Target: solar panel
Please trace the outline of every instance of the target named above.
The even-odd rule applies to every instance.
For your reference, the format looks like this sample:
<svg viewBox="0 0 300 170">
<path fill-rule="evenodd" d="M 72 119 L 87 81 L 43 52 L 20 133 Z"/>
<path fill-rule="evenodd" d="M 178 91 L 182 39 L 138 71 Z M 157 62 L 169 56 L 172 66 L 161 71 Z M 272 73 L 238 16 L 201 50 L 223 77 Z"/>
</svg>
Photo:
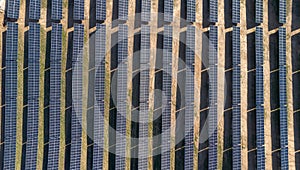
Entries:
<svg viewBox="0 0 300 170">
<path fill-rule="evenodd" d="M 282 24 L 286 23 L 286 0 L 279 0 L 279 23 L 283 23 Z"/>
<path fill-rule="evenodd" d="M 82 95 L 83 89 L 82 91 L 83 85 L 82 70 L 83 64 L 82 66 L 83 61 L 84 35 L 84 25 L 75 23 L 74 25 L 73 42 L 73 46 L 72 69 L 72 111 L 71 124 L 72 122 L 71 137 L 70 168 L 73 169 L 80 169 L 81 155 L 81 145 L 82 125 L 81 126 L 82 119 Z"/>
<path fill-rule="evenodd" d="M 40 64 L 40 26 L 38 23 L 30 22 L 29 24 L 30 30 L 29 28 L 28 47 L 28 102 L 27 125 L 27 134 L 26 157 L 26 162 L 25 167 L 28 169 L 35 169 L 37 161 L 38 137 L 38 131 L 39 109 L 39 88 L 40 68 L 39 70 Z"/>
<path fill-rule="evenodd" d="M 195 22 L 196 20 L 196 14 L 195 10 L 196 6 L 195 0 L 187 0 L 187 21 L 191 22 Z"/>
<path fill-rule="evenodd" d="M 195 27 L 193 26 L 189 26 L 187 27 L 186 38 L 186 57 L 185 61 L 187 69 L 186 75 L 185 96 L 185 104 L 186 108 L 185 113 L 185 134 L 184 163 L 185 169 L 193 169 L 193 165 L 194 145 L 194 73 L 195 67 L 194 69 L 195 57 Z"/>
<path fill-rule="evenodd" d="M 142 8 L 141 12 L 142 10 L 141 15 L 141 20 L 145 22 L 149 22 L 151 19 L 151 0 L 142 0 L 142 3 L 141 8 Z"/>
<path fill-rule="evenodd" d="M 41 11 L 40 6 L 41 5 L 40 2 L 42 1 L 38 0 L 30 0 L 29 5 L 29 19 L 38 20 L 40 19 L 40 9 Z"/>
<path fill-rule="evenodd" d="M 74 20 L 84 20 L 84 0 L 74 0 Z"/>
<path fill-rule="evenodd" d="M 18 19 L 19 17 L 20 1 L 21 0 L 7 0 L 7 17 L 13 19 Z"/>
<path fill-rule="evenodd" d="M 96 0 L 96 20 L 105 20 L 106 18 L 106 0 Z"/>
<path fill-rule="evenodd" d="M 118 69 L 117 98 L 117 110 L 116 131 L 116 156 L 116 169 L 121 169 L 125 168 L 125 161 L 126 141 L 126 123 L 127 101 L 127 73 L 128 67 L 126 62 L 128 58 L 128 29 L 127 25 L 120 24 L 119 26 L 118 39 Z"/>
<path fill-rule="evenodd" d="M 62 18 L 62 0 L 52 0 L 51 16 L 51 19 L 54 20 L 61 20 Z"/>
<path fill-rule="evenodd" d="M 210 16 L 210 22 L 213 22 L 214 23 L 218 22 L 218 0 L 209 0 L 209 9 L 210 13 L 209 18 Z"/>
<path fill-rule="evenodd" d="M 128 18 L 128 0 L 119 0 L 119 7 L 118 5 L 119 10 L 118 13 L 119 11 L 118 19 L 121 20 L 127 20 Z"/>
<path fill-rule="evenodd" d="M 165 98 L 163 102 L 162 123 L 162 130 L 161 149 L 161 169 L 170 169 L 170 139 L 171 117 L 171 101 L 172 73 L 172 36 L 173 30 L 172 26 L 164 26 L 163 49 L 163 78 L 162 85 L 163 91 L 166 97 Z"/>
<path fill-rule="evenodd" d="M 103 142 L 104 134 L 104 104 L 105 82 L 105 56 L 106 50 L 105 52 L 106 46 L 106 26 L 103 24 L 96 24 L 97 29 L 95 37 L 96 42 L 95 43 L 95 65 L 96 69 L 95 76 L 95 99 L 94 122 L 94 136 L 93 159 L 93 169 L 102 169 L 103 165 L 103 156 L 104 140 Z"/>
<path fill-rule="evenodd" d="M 259 67 L 257 66 L 262 66 L 263 64 L 263 29 L 260 27 L 256 27 L 255 38 L 255 42 L 256 46 L 255 44 L 256 52 L 256 66 Z"/>
<path fill-rule="evenodd" d="M 210 134 L 209 140 L 208 161 L 208 165 L 209 169 L 216 169 L 217 167 L 217 124 L 218 120 L 217 111 L 217 95 L 218 87 L 217 89 L 218 83 L 217 79 L 218 77 L 218 65 L 217 67 L 218 61 L 218 28 L 215 26 L 210 26 L 209 37 L 209 100 L 210 102 L 208 119 L 209 123 L 209 136 Z"/>
<path fill-rule="evenodd" d="M 279 65 L 282 66 L 286 65 L 286 29 L 282 27 L 280 27 L 279 30 Z"/>
<path fill-rule="evenodd" d="M 4 152 L 3 165 L 3 169 L 15 169 L 16 143 L 16 129 L 17 107 L 17 61 L 18 53 L 18 23 L 7 22 L 6 53 L 6 60 L 5 79 L 4 84 L 5 82 L 5 105 L 4 120 L 5 124 L 4 129 Z"/>
<path fill-rule="evenodd" d="M 218 63 L 217 59 L 218 53 L 218 30 L 217 26 L 210 26 L 209 37 L 209 65 L 214 65 Z"/>
<path fill-rule="evenodd" d="M 60 137 L 60 115 L 61 111 L 60 106 L 61 80 L 61 68 L 62 46 L 62 25 L 57 23 L 52 23 L 51 41 L 50 58 L 50 105 L 49 124 L 49 136 L 49 140 L 48 163 L 48 169 L 58 169 L 59 158 L 59 154 L 58 149 L 59 151 Z"/>
<path fill-rule="evenodd" d="M 240 21 L 240 0 L 233 0 L 232 3 L 232 22 L 235 23 L 239 23 Z"/>
<path fill-rule="evenodd" d="M 255 19 L 256 23 L 262 23 L 263 21 L 263 0 L 256 0 L 256 4 L 255 5 L 256 9 L 256 13 L 255 15 L 256 21 Z"/>
<path fill-rule="evenodd" d="M 173 0 L 164 0 L 164 21 L 167 22 L 172 22 L 173 20 L 173 9 L 174 3 L 173 5 Z"/>
</svg>

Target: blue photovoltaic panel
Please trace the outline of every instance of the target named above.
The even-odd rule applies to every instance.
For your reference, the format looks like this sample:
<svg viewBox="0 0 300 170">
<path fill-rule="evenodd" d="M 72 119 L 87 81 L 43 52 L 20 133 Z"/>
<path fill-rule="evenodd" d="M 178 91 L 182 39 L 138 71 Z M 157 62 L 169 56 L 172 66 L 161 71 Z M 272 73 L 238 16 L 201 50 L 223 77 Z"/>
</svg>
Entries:
<svg viewBox="0 0 300 170">
<path fill-rule="evenodd" d="M 241 110 L 240 106 L 241 100 L 241 96 L 240 87 L 241 89 L 240 82 L 240 74 L 241 76 L 240 69 L 240 28 L 238 27 L 233 27 L 233 52 L 233 76 L 232 83 L 233 91 L 232 89 L 233 102 L 232 123 L 232 135 L 233 151 L 232 149 L 233 155 L 233 170 L 237 170 L 241 169 L 241 122 L 240 124 L 241 118 Z"/>
<path fill-rule="evenodd" d="M 209 16 L 210 18 L 210 22 L 214 22 L 212 23 L 218 22 L 218 0 L 209 0 L 209 4 L 210 8 L 209 6 L 210 16 Z"/>
<path fill-rule="evenodd" d="M 195 22 L 196 18 L 196 14 L 195 10 L 196 6 L 195 0 L 187 0 L 187 21 L 191 22 Z"/>
<path fill-rule="evenodd" d="M 186 61 L 185 61 L 187 69 L 186 73 L 185 98 L 185 104 L 186 108 L 185 113 L 185 133 L 184 162 L 184 166 L 186 170 L 191 169 L 193 169 L 193 165 L 194 145 L 194 77 L 195 49 L 195 27 L 193 26 L 189 26 L 187 27 L 186 38 Z"/>
<path fill-rule="evenodd" d="M 106 18 L 106 0 L 96 0 L 96 20 L 105 20 Z"/>
<path fill-rule="evenodd" d="M 286 23 L 286 0 L 279 0 L 279 23 Z"/>
<path fill-rule="evenodd" d="M 148 169 L 148 153 L 149 155 L 148 148 L 148 125 L 149 113 L 148 115 L 149 107 L 149 96 L 150 72 L 149 68 L 150 60 L 150 26 L 142 25 L 141 28 L 141 51 L 140 56 L 141 54 L 140 61 L 140 96 L 139 103 L 140 101 L 139 118 L 139 134 L 138 155 L 138 169 Z"/>
<path fill-rule="evenodd" d="M 256 4 L 255 5 L 256 9 L 256 13 L 255 15 L 256 21 L 255 19 L 256 23 L 262 23 L 263 21 L 263 0 L 256 0 Z"/>
<path fill-rule="evenodd" d="M 6 1 L 7 5 L 7 17 L 13 19 L 18 19 L 19 17 L 20 1 L 21 0 L 8 0 Z"/>
<path fill-rule="evenodd" d="M 120 24 L 119 26 L 118 37 L 118 70 L 117 75 L 118 73 L 117 92 L 117 110 L 116 131 L 116 163 L 115 165 L 116 169 L 124 169 L 125 167 L 126 135 L 126 121 L 127 99 L 127 72 L 128 68 L 127 64 L 128 56 L 128 29 L 127 25 Z"/>
<path fill-rule="evenodd" d="M 208 119 L 209 123 L 209 136 L 210 134 L 209 140 L 208 161 L 208 165 L 209 169 L 214 170 L 212 169 L 217 169 L 217 124 L 218 120 L 217 109 L 217 95 L 218 87 L 217 89 L 218 83 L 217 79 L 218 77 L 218 65 L 217 67 L 218 61 L 218 28 L 215 26 L 210 26 L 209 37 L 209 100 L 210 102 Z"/>
<path fill-rule="evenodd" d="M 40 19 L 40 14 L 41 6 L 40 8 L 41 4 L 41 0 L 30 0 L 29 5 L 29 19 L 38 20 Z"/>
<path fill-rule="evenodd" d="M 27 125 L 27 134 L 26 157 L 26 161 L 25 165 L 26 169 L 35 169 L 36 167 L 37 160 L 38 138 L 38 130 L 39 108 L 39 88 L 40 68 L 39 70 L 40 64 L 40 26 L 38 23 L 30 22 L 29 24 L 28 49 L 28 102 Z"/>
<path fill-rule="evenodd" d="M 81 153 L 81 144 L 82 126 L 81 121 L 82 123 L 82 90 L 83 84 L 82 75 L 83 52 L 84 44 L 83 39 L 84 41 L 84 25 L 80 24 L 74 24 L 73 42 L 73 46 L 72 69 L 72 111 L 71 124 L 72 122 L 71 131 L 71 140 L 70 163 L 70 168 L 73 169 L 80 169 Z"/>
<path fill-rule="evenodd" d="M 232 0 L 232 22 L 235 23 L 239 23 L 240 21 L 240 0 Z"/>
<path fill-rule="evenodd" d="M 96 28 L 97 26 L 97 30 L 95 36 L 95 70 L 96 68 L 95 77 L 95 90 L 94 88 L 95 96 L 94 121 L 94 137 L 93 158 L 93 169 L 103 169 L 103 156 L 104 140 L 103 142 L 104 134 L 104 104 L 105 82 L 105 66 L 106 32 L 106 26 L 103 24 L 98 24 L 97 22 Z"/>
<path fill-rule="evenodd" d="M 119 11 L 118 19 L 121 20 L 127 20 L 128 18 L 128 0 L 119 0 L 119 7 L 118 5 L 119 10 L 118 13 Z"/>
<path fill-rule="evenodd" d="M 171 125 L 171 101 L 172 73 L 172 36 L 173 30 L 172 26 L 164 26 L 163 49 L 163 82 L 162 80 L 163 86 L 163 91 L 166 96 L 165 101 L 162 102 L 165 103 L 162 114 L 162 130 L 161 149 L 161 169 L 170 169 L 170 130 L 169 132 Z"/>
<path fill-rule="evenodd" d="M 142 21 L 149 22 L 151 19 L 151 0 L 142 0 L 142 6 L 141 19 Z"/>
<path fill-rule="evenodd" d="M 256 27 L 255 38 L 255 42 L 256 46 L 255 44 L 256 56 L 256 67 L 264 65 L 263 64 L 263 29 L 260 27 Z"/>
<path fill-rule="evenodd" d="M 74 20 L 84 20 L 84 0 L 74 0 Z"/>
<path fill-rule="evenodd" d="M 61 100 L 60 96 L 61 92 L 61 68 L 62 46 L 62 24 L 52 23 L 51 41 L 50 58 L 50 99 L 49 130 L 49 139 L 48 162 L 48 169 L 58 169 L 59 158 L 59 154 L 60 134 L 60 119 L 61 109 L 60 111 L 61 104 L 60 102 Z"/>
<path fill-rule="evenodd" d="M 172 22 L 173 20 L 173 9 L 174 3 L 173 5 L 173 0 L 164 0 L 164 21 L 167 22 Z"/>
<path fill-rule="evenodd" d="M 16 143 L 16 129 L 17 107 L 17 68 L 18 46 L 18 24 L 16 23 L 8 22 L 7 25 L 6 49 L 6 57 L 5 80 L 5 105 L 4 120 L 5 124 L 4 129 L 4 152 L 3 165 L 3 169 L 15 169 Z"/>
<path fill-rule="evenodd" d="M 286 65 L 286 29 L 282 27 L 280 27 L 279 30 L 279 65 L 282 66 Z"/>
<path fill-rule="evenodd" d="M 62 18 L 62 0 L 53 0 L 50 2 L 52 2 L 51 17 L 52 20 L 61 20 Z"/>
</svg>

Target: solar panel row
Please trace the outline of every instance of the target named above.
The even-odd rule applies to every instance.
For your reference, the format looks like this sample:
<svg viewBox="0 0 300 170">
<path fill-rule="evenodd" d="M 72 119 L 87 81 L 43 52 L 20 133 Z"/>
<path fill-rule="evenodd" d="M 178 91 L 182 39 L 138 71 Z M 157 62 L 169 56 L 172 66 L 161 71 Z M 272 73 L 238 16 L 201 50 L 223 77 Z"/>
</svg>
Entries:
<svg viewBox="0 0 300 170">
<path fill-rule="evenodd" d="M 30 22 L 29 24 L 30 30 L 29 28 L 28 47 L 28 102 L 27 125 L 27 134 L 26 157 L 26 163 L 25 165 L 26 169 L 35 169 L 37 161 L 38 137 L 38 130 L 39 108 L 39 88 L 40 68 L 39 70 L 40 64 L 40 26 L 38 23 Z"/>
<path fill-rule="evenodd" d="M 279 0 L 279 23 L 283 23 L 282 24 L 286 23 L 286 0 Z"/>
<path fill-rule="evenodd" d="M 212 169 L 217 169 L 217 125 L 218 121 L 217 108 L 217 101 L 218 81 L 217 82 L 218 74 L 218 65 L 217 67 L 218 61 L 218 30 L 217 26 L 210 26 L 209 37 L 209 102 L 210 100 L 209 111 L 208 119 L 209 127 L 209 140 L 208 161 L 208 165 L 209 169 L 214 170 Z"/>
<path fill-rule="evenodd" d="M 142 7 L 141 5 L 142 9 L 141 16 L 141 21 L 148 22 L 151 20 L 151 0 L 142 0 Z"/>
<path fill-rule="evenodd" d="M 283 168 L 287 168 L 289 163 L 288 156 L 288 122 L 287 117 L 288 119 L 287 108 L 287 99 L 286 70 L 286 29 L 280 26 L 279 31 L 279 86 L 280 90 L 279 88 L 280 95 L 279 93 L 280 99 L 280 133 L 281 153 L 281 167 Z"/>
<path fill-rule="evenodd" d="M 106 0 L 96 0 L 96 20 L 102 21 L 106 19 Z"/>
<path fill-rule="evenodd" d="M 119 7 L 118 13 L 119 11 L 118 18 L 120 20 L 124 20 L 124 21 L 128 19 L 128 0 L 119 0 L 119 4 L 118 9 Z"/>
<path fill-rule="evenodd" d="M 16 144 L 16 129 L 17 107 L 17 68 L 18 46 L 18 23 L 9 22 L 7 23 L 6 44 L 6 58 L 5 81 L 5 102 L 4 123 L 5 121 L 4 130 L 4 148 L 3 169 L 15 169 Z"/>
<path fill-rule="evenodd" d="M 256 23 L 262 23 L 263 21 L 263 0 L 256 0 L 256 5 L 255 3 L 256 10 L 255 19 Z"/>
<path fill-rule="evenodd" d="M 233 151 L 232 149 L 233 155 L 233 169 L 236 170 L 241 169 L 241 123 L 240 125 L 241 117 L 241 110 L 240 105 L 241 101 L 240 82 L 241 81 L 240 76 L 241 75 L 240 68 L 240 28 L 234 26 L 233 29 L 233 49 L 232 53 L 233 55 L 233 69 L 232 90 L 233 103 L 232 122 L 232 135 Z"/>
<path fill-rule="evenodd" d="M 96 70 L 95 75 L 95 87 L 94 92 L 95 90 L 94 123 L 94 137 L 93 158 L 93 169 L 103 169 L 103 154 L 104 140 L 103 142 L 104 134 L 104 103 L 105 81 L 105 65 L 106 43 L 106 26 L 103 24 L 98 24 L 96 25 L 97 29 L 95 36 L 95 66 Z"/>
<path fill-rule="evenodd" d="M 214 23 L 218 22 L 218 0 L 209 0 L 209 9 L 210 13 L 209 18 L 210 16 L 210 22 L 213 22 Z"/>
<path fill-rule="evenodd" d="M 240 21 L 240 0 L 233 0 L 232 3 L 232 22 L 235 23 L 239 23 Z"/>
<path fill-rule="evenodd" d="M 195 22 L 196 20 L 196 11 L 195 7 L 196 9 L 196 4 L 195 0 L 187 0 L 187 21 L 191 22 Z"/>
<path fill-rule="evenodd" d="M 127 25 L 120 24 L 119 26 L 118 39 L 118 68 L 117 95 L 117 110 L 116 131 L 116 159 L 115 168 L 118 169 L 124 169 L 125 167 L 126 136 L 126 123 L 127 101 L 127 71 L 128 67 L 126 62 L 128 58 L 128 29 Z"/>
<path fill-rule="evenodd" d="M 263 31 L 261 27 L 257 27 L 256 30 L 255 36 L 256 38 L 255 42 L 256 46 L 256 125 L 257 151 L 257 169 L 265 169 L 265 152 L 264 143 L 265 145 L 264 138 L 264 105 L 263 107 L 264 101 L 264 93 L 263 64 Z"/>
<path fill-rule="evenodd" d="M 170 139 L 171 117 L 171 97 L 172 75 L 172 36 L 173 30 L 172 26 L 164 26 L 163 49 L 163 77 L 162 86 L 164 94 L 166 95 L 165 100 L 163 102 L 162 123 L 162 130 L 161 149 L 161 169 L 170 169 Z"/>
<path fill-rule="evenodd" d="M 52 23 L 51 41 L 50 58 L 50 105 L 49 124 L 49 139 L 48 162 L 48 169 L 58 169 L 59 158 L 59 154 L 58 149 L 59 151 L 60 137 L 60 117 L 61 109 L 60 111 L 61 102 L 60 104 L 61 84 L 61 67 L 62 45 L 62 25 L 57 23 Z"/>
<path fill-rule="evenodd" d="M 83 55 L 84 41 L 83 43 L 84 37 L 84 25 L 75 23 L 74 26 L 73 41 L 73 45 L 72 68 L 72 109 L 71 122 L 72 126 L 71 133 L 71 140 L 70 163 L 70 168 L 73 169 L 80 169 L 81 155 L 81 145 L 82 125 L 81 126 L 82 119 L 82 99 L 83 78 L 82 80 L 83 74 L 82 75 L 83 68 L 82 70 L 83 64 Z"/>
<path fill-rule="evenodd" d="M 172 22 L 173 20 L 173 7 L 174 3 L 173 5 L 173 0 L 164 0 L 164 21 L 167 22 Z"/>
<path fill-rule="evenodd" d="M 52 0 L 51 4 L 52 2 L 51 15 L 51 19 L 54 20 L 61 20 L 62 18 L 62 0 Z"/>
<path fill-rule="evenodd" d="M 195 70 L 194 66 L 195 62 L 195 27 L 193 26 L 189 26 L 187 27 L 186 38 L 186 57 L 185 61 L 187 69 L 186 74 L 185 96 L 185 104 L 186 108 L 185 113 L 185 135 L 184 162 L 184 166 L 186 170 L 191 169 L 193 169 L 194 137 L 194 70 Z"/>
<path fill-rule="evenodd" d="M 13 19 L 18 19 L 19 17 L 20 1 L 21 0 L 7 0 L 7 17 Z"/>
<path fill-rule="evenodd" d="M 149 96 L 150 72 L 149 68 L 150 60 L 150 26 L 145 25 L 141 25 L 141 51 L 140 56 L 141 54 L 140 61 L 140 96 L 139 103 L 140 101 L 139 118 L 139 136 L 138 157 L 138 169 L 148 169 L 148 125 L 149 113 L 148 115 L 149 107 Z"/>
<path fill-rule="evenodd" d="M 30 0 L 29 5 L 29 19 L 38 20 L 40 19 L 41 1 L 39 0 Z"/>
<path fill-rule="evenodd" d="M 74 0 L 74 15 L 73 19 L 76 20 L 84 20 L 84 0 Z"/>
</svg>

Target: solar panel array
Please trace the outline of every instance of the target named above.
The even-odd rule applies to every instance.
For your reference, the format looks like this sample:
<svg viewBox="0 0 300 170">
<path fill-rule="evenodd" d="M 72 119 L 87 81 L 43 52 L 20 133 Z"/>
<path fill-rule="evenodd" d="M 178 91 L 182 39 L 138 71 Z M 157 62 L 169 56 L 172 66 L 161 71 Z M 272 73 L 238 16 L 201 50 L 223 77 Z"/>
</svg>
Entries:
<svg viewBox="0 0 300 170">
<path fill-rule="evenodd" d="M 196 4 L 195 0 L 187 0 L 187 21 L 191 22 L 195 22 L 196 20 L 196 11 L 195 7 L 196 9 Z"/>
<path fill-rule="evenodd" d="M 35 169 L 36 167 L 37 159 L 38 139 L 39 105 L 39 85 L 40 71 L 39 66 L 40 68 L 40 27 L 39 23 L 30 22 L 29 24 L 30 30 L 29 28 L 28 47 L 28 102 L 27 125 L 27 134 L 26 157 L 26 163 L 25 165 L 26 169 Z"/>
<path fill-rule="evenodd" d="M 141 51 L 140 56 L 141 54 L 140 61 L 140 96 L 139 101 L 140 105 L 139 114 L 139 135 L 138 156 L 138 169 L 148 169 L 148 136 L 149 106 L 149 96 L 150 72 L 149 68 L 150 64 L 150 26 L 145 25 L 141 25 Z"/>
<path fill-rule="evenodd" d="M 128 68 L 127 64 L 128 54 L 128 26 L 126 25 L 120 24 L 119 26 L 118 39 L 118 68 L 117 95 L 117 110 L 116 131 L 116 163 L 115 165 L 116 169 L 124 169 L 125 167 L 125 163 L 126 137 L 125 139 L 126 131 L 126 123 L 127 101 L 127 72 Z"/>
<path fill-rule="evenodd" d="M 240 21 L 240 0 L 232 0 L 232 22 L 235 23 L 239 23 Z"/>
<path fill-rule="evenodd" d="M 257 169 L 265 169 L 265 150 L 264 143 L 265 145 L 264 138 L 264 105 L 263 107 L 264 101 L 264 92 L 263 65 L 263 31 L 261 27 L 257 27 L 256 30 L 255 36 L 256 52 L 256 125 L 257 151 Z"/>
<path fill-rule="evenodd" d="M 74 0 L 74 14 L 73 19 L 76 20 L 84 20 L 84 0 Z"/>
<path fill-rule="evenodd" d="M 210 16 L 210 22 L 211 22 L 215 23 L 218 22 L 218 0 L 209 0 L 209 6 L 210 10 L 209 8 L 210 13 L 209 18 Z"/>
<path fill-rule="evenodd" d="M 184 162 L 184 166 L 186 170 L 191 169 L 193 169 L 193 165 L 194 145 L 194 74 L 195 70 L 194 66 L 195 62 L 195 27 L 193 26 L 189 26 L 187 27 L 186 36 L 186 70 L 187 68 L 186 75 L 185 96 L 185 104 L 186 108 L 185 113 L 185 135 Z"/>
<path fill-rule="evenodd" d="M 279 76 L 280 106 L 280 129 L 281 157 L 281 167 L 283 168 L 288 167 L 288 123 L 287 116 L 288 118 L 287 111 L 287 99 L 286 70 L 286 29 L 280 26 L 279 31 Z"/>
<path fill-rule="evenodd" d="M 210 134 L 209 140 L 208 161 L 208 168 L 212 170 L 217 169 L 217 130 L 218 124 L 217 126 L 218 121 L 217 108 L 217 102 L 218 80 L 217 82 L 218 76 L 218 30 L 217 26 L 210 26 L 209 37 L 209 100 L 210 102 L 208 119 L 209 123 L 209 136 Z"/>
<path fill-rule="evenodd" d="M 83 69 L 83 55 L 84 41 L 83 43 L 84 37 L 84 25 L 75 23 L 74 25 L 73 42 L 73 46 L 72 69 L 72 116 L 71 121 L 72 125 L 71 132 L 71 140 L 70 163 L 70 168 L 73 169 L 80 169 L 81 153 L 81 147 L 82 125 L 82 107 L 83 77 L 82 79 L 83 75 L 82 73 Z"/>
<path fill-rule="evenodd" d="M 151 20 L 151 0 L 142 0 L 142 2 L 141 9 L 142 7 L 141 14 L 141 21 L 148 22 Z"/>
<path fill-rule="evenodd" d="M 18 19 L 19 17 L 20 1 L 21 0 L 9 0 L 5 1 L 7 2 L 7 17 L 13 19 Z"/>
<path fill-rule="evenodd" d="M 119 10 L 118 13 L 119 11 L 118 16 L 119 20 L 124 20 L 124 21 L 128 19 L 128 0 L 119 0 L 119 7 L 118 5 Z"/>
<path fill-rule="evenodd" d="M 106 19 L 106 0 L 96 0 L 96 20 L 101 20 L 99 21 L 103 20 L 102 21 Z"/>
<path fill-rule="evenodd" d="M 93 158 L 93 169 L 103 169 L 103 156 L 104 140 L 103 142 L 104 134 L 104 104 L 105 82 L 105 65 L 106 43 L 106 26 L 103 24 L 98 24 L 97 22 L 96 28 L 97 26 L 97 30 L 95 36 L 95 65 L 96 69 L 95 76 L 95 87 L 94 92 L 95 90 L 94 123 L 94 137 Z"/>
<path fill-rule="evenodd" d="M 173 37 L 172 36 L 173 30 L 172 26 L 164 26 L 163 49 L 163 77 L 162 86 L 163 92 L 165 95 L 165 101 L 163 101 L 164 106 L 163 104 L 162 121 L 162 126 L 161 153 L 161 169 L 170 169 L 170 150 L 171 148 L 170 143 L 170 139 L 171 117 L 171 99 L 172 77 L 172 41 Z"/>
<path fill-rule="evenodd" d="M 241 76 L 240 59 L 240 28 L 235 26 L 233 28 L 233 48 L 232 46 L 233 52 L 232 50 L 233 58 L 233 69 L 232 90 L 233 101 L 232 124 L 232 135 L 233 151 L 232 149 L 233 155 L 233 169 L 236 170 L 241 169 L 241 110 L 240 106 L 241 102 L 241 87 L 240 83 L 241 81 L 240 74 Z"/>
<path fill-rule="evenodd" d="M 279 0 L 279 23 L 286 23 L 286 0 Z"/>
<path fill-rule="evenodd" d="M 263 0 L 256 0 L 256 4 L 255 5 L 256 9 L 255 13 L 256 11 L 255 15 L 256 21 L 255 19 L 256 23 L 262 23 L 263 21 Z"/>
<path fill-rule="evenodd" d="M 52 0 L 51 3 L 52 3 L 51 14 L 51 19 L 54 20 L 61 20 L 62 18 L 62 0 Z"/>
<path fill-rule="evenodd" d="M 41 0 L 30 0 L 29 5 L 29 19 L 38 20 L 40 19 L 40 14 L 41 6 L 40 8 L 41 4 Z"/>
<path fill-rule="evenodd" d="M 167 22 L 172 22 L 173 20 L 173 1 L 175 0 L 164 0 L 164 21 Z"/>
<path fill-rule="evenodd" d="M 60 134 L 60 124 L 61 104 L 60 100 L 61 88 L 61 68 L 62 46 L 62 25 L 57 23 L 52 23 L 51 41 L 50 58 L 50 97 L 49 132 L 49 139 L 48 162 L 48 169 L 58 169 L 59 158 L 59 154 Z"/>
<path fill-rule="evenodd" d="M 4 152 L 3 169 L 15 169 L 16 144 L 16 129 L 17 107 L 17 69 L 18 47 L 18 24 L 11 22 L 7 22 L 6 45 L 6 58 L 5 81 L 5 101 L 4 124 L 5 122 L 4 131 Z"/>
</svg>

